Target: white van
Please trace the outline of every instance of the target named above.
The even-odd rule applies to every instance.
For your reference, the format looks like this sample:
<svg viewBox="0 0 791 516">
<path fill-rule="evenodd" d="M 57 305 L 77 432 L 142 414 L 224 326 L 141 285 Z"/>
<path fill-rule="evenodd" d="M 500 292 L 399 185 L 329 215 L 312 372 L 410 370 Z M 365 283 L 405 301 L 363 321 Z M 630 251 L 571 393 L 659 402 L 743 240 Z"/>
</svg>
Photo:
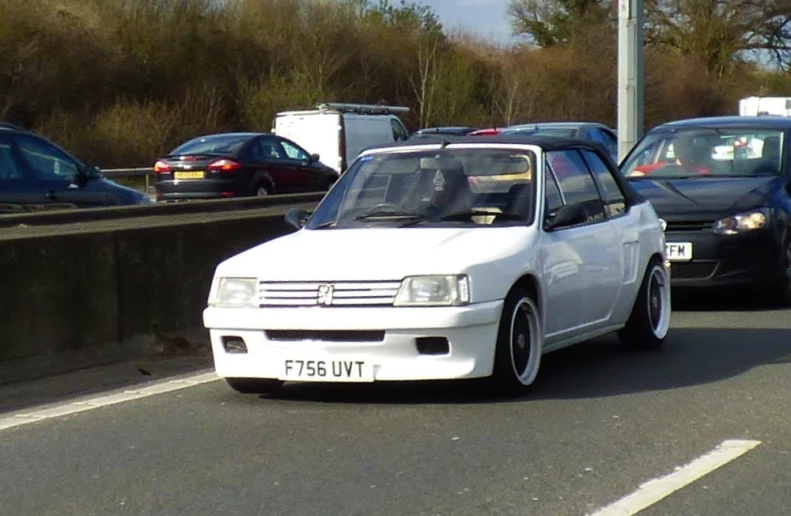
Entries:
<svg viewBox="0 0 791 516">
<path fill-rule="evenodd" d="M 322 163 L 342 173 L 364 148 L 374 145 L 385 144 L 408 139 L 409 134 L 404 125 L 395 113 L 409 113 L 409 107 L 330 103 L 317 105 L 317 110 L 280 112 L 274 119 L 272 133 L 290 139 L 312 154 L 318 154 Z"/>
<path fill-rule="evenodd" d="M 779 115 L 780 116 L 791 116 L 791 97 L 762 97 L 754 96 L 741 99 L 739 103 L 739 116 Z"/>
</svg>

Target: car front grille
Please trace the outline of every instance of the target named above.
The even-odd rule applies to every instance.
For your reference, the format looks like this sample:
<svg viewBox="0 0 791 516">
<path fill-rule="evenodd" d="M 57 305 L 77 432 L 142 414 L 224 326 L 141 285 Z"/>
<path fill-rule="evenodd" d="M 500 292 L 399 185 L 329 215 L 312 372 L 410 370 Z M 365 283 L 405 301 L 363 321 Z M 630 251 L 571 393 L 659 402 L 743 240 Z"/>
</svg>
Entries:
<svg viewBox="0 0 791 516">
<path fill-rule="evenodd" d="M 717 266 L 717 262 L 672 262 L 670 269 L 671 273 L 671 279 L 678 280 L 707 279 L 713 275 Z"/>
<path fill-rule="evenodd" d="M 267 339 L 271 341 L 289 342 L 298 341 L 337 342 L 380 342 L 384 341 L 385 335 L 385 331 L 379 330 L 289 330 L 266 330 Z"/>
<path fill-rule="evenodd" d="M 259 282 L 258 291 L 259 307 L 325 306 L 392 306 L 401 283 L 400 281 L 373 281 L 353 282 L 349 281 L 331 282 L 265 282 Z"/>
<path fill-rule="evenodd" d="M 667 225 L 666 232 L 686 232 L 705 231 L 709 231 L 713 228 L 715 221 L 666 221 Z"/>
</svg>

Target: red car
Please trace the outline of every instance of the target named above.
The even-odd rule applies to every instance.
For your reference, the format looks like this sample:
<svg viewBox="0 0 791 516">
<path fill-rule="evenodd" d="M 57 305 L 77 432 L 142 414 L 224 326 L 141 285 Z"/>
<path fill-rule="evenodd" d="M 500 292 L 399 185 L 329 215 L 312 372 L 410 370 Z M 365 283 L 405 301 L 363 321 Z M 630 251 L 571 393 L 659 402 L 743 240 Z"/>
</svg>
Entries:
<svg viewBox="0 0 791 516">
<path fill-rule="evenodd" d="M 489 128 L 485 129 L 480 129 L 472 132 L 467 135 L 469 136 L 494 136 L 499 135 L 504 128 Z"/>
</svg>

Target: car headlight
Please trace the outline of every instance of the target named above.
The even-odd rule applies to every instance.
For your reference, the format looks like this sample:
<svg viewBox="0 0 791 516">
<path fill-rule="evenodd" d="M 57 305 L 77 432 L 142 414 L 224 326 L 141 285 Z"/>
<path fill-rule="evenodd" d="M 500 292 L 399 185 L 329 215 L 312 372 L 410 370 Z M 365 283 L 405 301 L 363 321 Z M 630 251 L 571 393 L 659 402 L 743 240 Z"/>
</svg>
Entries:
<svg viewBox="0 0 791 516">
<path fill-rule="evenodd" d="M 739 214 L 716 221 L 712 230 L 714 234 L 725 235 L 731 235 L 763 228 L 767 226 L 768 210 L 762 209 Z"/>
<path fill-rule="evenodd" d="M 218 307 L 229 307 L 244 308 L 257 307 L 257 279 L 253 278 L 238 278 L 220 277 L 213 280 L 209 296 L 208 305 Z"/>
<path fill-rule="evenodd" d="M 458 306 L 470 303 L 469 278 L 465 275 L 434 275 L 430 276 L 418 276 L 408 277 L 403 280 L 394 301 L 394 306 Z"/>
</svg>

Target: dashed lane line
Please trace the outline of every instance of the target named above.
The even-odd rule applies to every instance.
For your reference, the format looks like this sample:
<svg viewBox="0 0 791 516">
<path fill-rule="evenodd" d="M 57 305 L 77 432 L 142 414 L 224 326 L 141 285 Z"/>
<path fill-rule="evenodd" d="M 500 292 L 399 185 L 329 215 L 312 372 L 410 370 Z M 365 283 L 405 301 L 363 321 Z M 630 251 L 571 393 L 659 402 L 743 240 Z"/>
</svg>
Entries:
<svg viewBox="0 0 791 516">
<path fill-rule="evenodd" d="M 145 387 L 137 389 L 126 389 L 92 396 L 73 401 L 38 407 L 0 416 L 0 430 L 8 429 L 22 425 L 49 419 L 57 418 L 85 411 L 144 398 L 150 396 L 174 391 L 219 380 L 220 379 L 213 370 L 209 372 L 200 372 L 175 379 L 165 380 L 147 383 Z"/>
<path fill-rule="evenodd" d="M 726 440 L 714 449 L 706 454 L 701 456 L 670 474 L 651 480 L 641 485 L 635 492 L 596 511 L 590 516 L 631 516 L 655 504 L 676 491 L 694 482 L 709 473 L 741 456 L 761 444 L 759 440 Z"/>
</svg>

